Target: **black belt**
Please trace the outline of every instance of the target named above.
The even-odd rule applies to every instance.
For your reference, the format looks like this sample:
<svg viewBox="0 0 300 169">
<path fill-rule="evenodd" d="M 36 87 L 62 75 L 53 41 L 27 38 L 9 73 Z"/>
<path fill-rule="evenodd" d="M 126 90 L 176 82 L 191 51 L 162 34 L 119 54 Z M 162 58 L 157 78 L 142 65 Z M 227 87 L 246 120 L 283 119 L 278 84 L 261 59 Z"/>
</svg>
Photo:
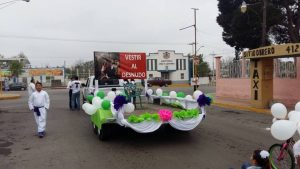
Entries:
<svg viewBox="0 0 300 169">
<path fill-rule="evenodd" d="M 37 116 L 40 116 L 41 115 L 39 109 L 40 108 L 44 108 L 44 106 L 40 107 L 34 106 L 34 112 L 36 112 Z"/>
</svg>

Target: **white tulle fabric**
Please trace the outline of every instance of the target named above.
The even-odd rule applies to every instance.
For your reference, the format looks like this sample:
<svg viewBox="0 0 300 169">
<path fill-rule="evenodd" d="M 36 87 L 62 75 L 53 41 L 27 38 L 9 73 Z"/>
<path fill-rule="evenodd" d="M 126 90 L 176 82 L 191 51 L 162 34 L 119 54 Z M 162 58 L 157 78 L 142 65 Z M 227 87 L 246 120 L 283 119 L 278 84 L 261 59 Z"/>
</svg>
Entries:
<svg viewBox="0 0 300 169">
<path fill-rule="evenodd" d="M 184 120 L 173 119 L 168 122 L 173 128 L 184 131 L 188 131 L 193 129 L 199 125 L 203 118 L 203 115 L 205 114 L 198 114 L 200 115 L 196 118 L 195 118 Z"/>
<path fill-rule="evenodd" d="M 122 121 L 122 125 L 123 124 L 127 127 L 129 127 L 139 133 L 148 133 L 153 132 L 160 128 L 160 127 L 162 124 L 162 122 L 149 121 L 145 121 L 140 123 L 130 123 L 125 119 L 123 119 Z"/>
<path fill-rule="evenodd" d="M 172 98 L 169 96 L 160 96 L 152 95 L 151 94 L 150 99 L 152 102 L 154 98 L 158 98 L 162 99 L 163 102 L 169 104 L 175 103 L 180 105 L 185 109 L 194 109 L 198 108 L 198 104 L 196 100 L 192 99 L 180 98 Z"/>
<path fill-rule="evenodd" d="M 153 132 L 160 128 L 160 126 L 164 123 L 162 122 L 150 121 L 146 121 L 139 123 L 129 123 L 124 117 L 124 107 L 120 108 L 117 112 L 112 106 L 111 108 L 112 112 L 117 123 L 122 126 L 129 127 L 139 133 L 148 133 Z M 202 120 L 204 115 L 205 115 L 205 111 L 204 107 L 201 107 L 201 109 L 202 113 L 196 118 L 189 119 L 185 120 L 173 119 L 165 123 L 169 123 L 173 128 L 180 130 L 185 131 L 191 130 L 198 126 Z"/>
</svg>

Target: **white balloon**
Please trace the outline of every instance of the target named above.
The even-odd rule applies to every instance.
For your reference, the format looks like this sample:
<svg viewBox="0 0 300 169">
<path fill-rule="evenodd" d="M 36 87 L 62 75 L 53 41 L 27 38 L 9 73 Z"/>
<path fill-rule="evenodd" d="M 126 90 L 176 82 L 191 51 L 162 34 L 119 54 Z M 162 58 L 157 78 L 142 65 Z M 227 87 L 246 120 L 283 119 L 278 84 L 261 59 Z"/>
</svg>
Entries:
<svg viewBox="0 0 300 169">
<path fill-rule="evenodd" d="M 129 103 L 125 104 L 125 105 L 124 109 L 126 113 L 130 113 L 134 112 L 135 108 L 134 104 L 130 103 Z"/>
<path fill-rule="evenodd" d="M 295 106 L 295 111 L 300 111 L 300 102 L 298 102 Z"/>
<path fill-rule="evenodd" d="M 148 89 L 147 92 L 147 94 L 151 96 L 153 94 L 153 90 L 152 89 Z"/>
<path fill-rule="evenodd" d="M 193 97 L 191 95 L 187 95 L 186 94 L 185 99 L 192 100 L 193 100 Z"/>
<path fill-rule="evenodd" d="M 292 112 L 293 113 L 289 116 L 289 120 L 295 122 L 297 125 L 299 121 L 300 123 L 300 112 L 296 111 L 291 111 L 289 114 Z"/>
<path fill-rule="evenodd" d="M 97 109 L 101 108 L 101 104 L 102 102 L 100 98 L 101 97 L 94 97 L 92 101 L 92 105 L 94 105 Z"/>
<path fill-rule="evenodd" d="M 118 95 L 122 94 L 122 92 L 118 90 L 116 91 L 116 95 Z"/>
<path fill-rule="evenodd" d="M 158 96 L 162 96 L 163 92 L 163 90 L 159 88 L 156 90 L 157 97 Z"/>
<path fill-rule="evenodd" d="M 107 94 L 107 96 L 108 100 L 113 101 L 114 101 L 114 100 L 116 96 L 115 92 L 111 91 L 110 90 Z"/>
<path fill-rule="evenodd" d="M 298 123 L 297 128 L 298 133 L 300 136 L 300 123 Z"/>
<path fill-rule="evenodd" d="M 195 100 L 197 100 L 199 96 L 203 94 L 203 92 L 199 90 L 195 90 L 197 91 L 194 91 L 193 96 Z"/>
<path fill-rule="evenodd" d="M 289 120 L 291 116 L 295 113 L 297 112 L 293 110 L 292 112 L 291 110 L 288 114 L 288 118 Z"/>
<path fill-rule="evenodd" d="M 85 103 L 82 105 L 82 109 L 85 111 L 86 110 L 86 106 L 90 103 Z"/>
<path fill-rule="evenodd" d="M 286 120 L 279 120 L 272 124 L 271 129 L 271 133 L 274 138 L 281 141 L 284 141 L 292 137 L 295 133 L 297 129 L 296 123 L 292 121 Z"/>
<path fill-rule="evenodd" d="M 94 115 L 92 114 L 96 113 L 97 109 L 94 105 L 88 104 L 85 106 L 85 112 L 89 115 Z"/>
<path fill-rule="evenodd" d="M 171 99 L 172 98 L 176 98 L 177 97 L 177 93 L 175 91 L 171 91 L 170 94 Z"/>
<path fill-rule="evenodd" d="M 276 122 L 277 121 L 279 120 L 277 118 L 273 118 L 272 123 Z"/>
<path fill-rule="evenodd" d="M 273 104 L 271 108 L 271 112 L 274 117 L 278 119 L 285 119 L 287 114 L 287 108 L 281 103 L 277 103 Z"/>
<path fill-rule="evenodd" d="M 99 90 L 97 90 L 94 92 L 94 96 L 97 96 L 97 94 Z"/>
</svg>

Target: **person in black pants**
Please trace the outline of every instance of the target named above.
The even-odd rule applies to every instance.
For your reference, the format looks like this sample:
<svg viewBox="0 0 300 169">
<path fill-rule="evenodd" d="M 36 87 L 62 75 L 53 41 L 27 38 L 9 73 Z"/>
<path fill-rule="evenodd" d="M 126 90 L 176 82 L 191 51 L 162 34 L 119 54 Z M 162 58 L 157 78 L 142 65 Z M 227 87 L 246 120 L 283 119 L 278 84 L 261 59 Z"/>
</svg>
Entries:
<svg viewBox="0 0 300 169">
<path fill-rule="evenodd" d="M 71 77 L 70 81 L 68 82 L 67 89 L 69 89 L 69 108 L 72 109 L 72 103 L 71 105 L 72 101 L 71 99 L 72 97 L 72 91 L 71 84 L 73 80 L 74 82 L 74 77 Z"/>
</svg>

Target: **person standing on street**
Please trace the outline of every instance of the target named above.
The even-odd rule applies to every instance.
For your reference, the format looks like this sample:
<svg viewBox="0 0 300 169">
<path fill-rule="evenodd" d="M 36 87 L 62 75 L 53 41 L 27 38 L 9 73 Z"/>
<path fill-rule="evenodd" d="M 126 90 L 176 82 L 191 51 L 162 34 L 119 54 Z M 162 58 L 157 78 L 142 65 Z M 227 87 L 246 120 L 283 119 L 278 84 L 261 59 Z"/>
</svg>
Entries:
<svg viewBox="0 0 300 169">
<path fill-rule="evenodd" d="M 9 83 L 8 79 L 5 79 L 4 83 L 4 87 L 5 91 L 9 91 Z"/>
<path fill-rule="evenodd" d="M 33 80 L 32 78 L 28 86 L 28 96 L 30 97 L 33 92 L 35 92 L 36 88 L 35 90 L 34 78 Z"/>
<path fill-rule="evenodd" d="M 74 80 L 74 77 L 71 77 L 70 81 L 68 82 L 67 89 L 69 89 L 69 108 L 72 109 L 72 90 L 71 85 Z"/>
<path fill-rule="evenodd" d="M 42 83 L 40 82 L 36 82 L 35 87 L 36 87 L 36 91 L 31 94 L 28 102 L 29 108 L 30 110 L 34 112 L 34 116 L 37 124 L 38 130 L 38 135 L 41 139 L 42 138 L 45 136 L 46 124 L 47 110 L 49 110 L 50 102 L 49 96 L 47 92 L 43 90 L 42 89 Z"/>
<path fill-rule="evenodd" d="M 198 89 L 199 85 L 199 75 L 197 75 L 193 78 L 194 86 L 194 91 L 196 91 Z"/>
<path fill-rule="evenodd" d="M 77 107 L 77 110 L 80 110 L 80 90 L 81 82 L 77 79 L 79 79 L 78 76 L 75 76 L 75 80 L 74 81 L 73 80 L 71 84 L 72 94 L 72 107 L 71 109 L 72 111 L 76 109 Z"/>
</svg>

